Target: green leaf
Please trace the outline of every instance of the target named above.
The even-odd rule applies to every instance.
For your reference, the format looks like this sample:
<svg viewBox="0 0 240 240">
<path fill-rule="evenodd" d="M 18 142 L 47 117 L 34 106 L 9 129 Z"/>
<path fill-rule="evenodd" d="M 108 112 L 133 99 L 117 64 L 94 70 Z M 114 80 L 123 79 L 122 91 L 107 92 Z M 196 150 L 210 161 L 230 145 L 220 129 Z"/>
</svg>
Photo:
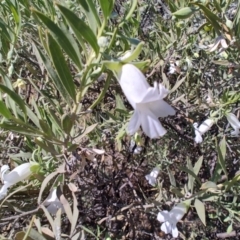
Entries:
<svg viewBox="0 0 240 240">
<path fill-rule="evenodd" d="M 82 7 L 88 20 L 88 22 L 90 26 L 94 33 L 96 33 L 97 29 L 98 26 L 99 28 L 101 24 L 98 13 L 95 7 L 95 2 L 94 4 L 92 0 L 78 0 L 79 3 Z"/>
<path fill-rule="evenodd" d="M 172 15 L 180 19 L 186 19 L 190 17 L 192 15 L 193 15 L 196 10 L 197 9 L 195 9 L 191 7 L 185 7 L 180 9 L 177 11 L 172 13 Z"/>
<path fill-rule="evenodd" d="M 70 133 L 75 121 L 75 115 L 71 115 L 68 113 L 64 114 L 61 118 L 61 124 L 62 128 L 66 134 L 70 134 Z"/>
<path fill-rule="evenodd" d="M 224 159 L 225 161 L 226 155 L 226 142 L 225 135 L 221 141 L 220 141 L 219 145 L 222 155 L 222 156 Z"/>
<path fill-rule="evenodd" d="M 55 70 L 52 68 L 50 60 L 48 59 L 36 45 L 33 45 L 36 47 L 36 51 L 38 52 L 41 59 L 50 77 L 54 83 L 56 87 L 62 96 L 70 106 L 71 104 L 71 100 L 70 96 L 67 91 L 65 87 L 64 87 L 62 82 L 58 76 Z"/>
<path fill-rule="evenodd" d="M 53 134 L 50 127 L 49 126 L 46 121 L 45 121 L 41 119 L 39 119 L 39 124 L 41 128 L 45 135 L 46 134 L 48 136 L 53 136 Z"/>
<path fill-rule="evenodd" d="M 39 128 L 40 128 L 39 120 L 39 116 L 38 118 L 31 109 L 27 106 L 26 105 L 27 115 L 28 117 L 35 125 L 36 126 Z"/>
<path fill-rule="evenodd" d="M 216 15 L 209 9 L 203 5 L 199 3 L 195 2 L 192 4 L 195 4 L 200 7 L 200 8 L 203 12 L 205 15 L 205 16 L 212 25 L 217 33 L 219 36 L 221 32 L 221 25 L 220 27 L 219 22 L 221 22 L 221 19 Z"/>
<path fill-rule="evenodd" d="M 194 206 L 196 209 L 198 215 L 203 224 L 206 226 L 206 220 L 205 207 L 203 203 L 198 199 L 195 199 Z"/>
<path fill-rule="evenodd" d="M 193 174 L 188 174 L 188 190 L 192 191 L 190 192 L 193 193 L 193 191 L 195 179 L 192 175 Z M 194 173 L 193 167 L 191 162 L 189 158 L 187 158 L 187 166 L 188 170 Z"/>
<path fill-rule="evenodd" d="M 170 181 L 171 185 L 174 187 L 176 187 L 176 181 L 174 175 L 170 169 L 168 168 L 167 168 Z"/>
<path fill-rule="evenodd" d="M 109 19 L 108 18 L 111 14 L 114 4 L 114 0 L 99 0 L 101 8 L 102 9 L 105 20 Z"/>
<path fill-rule="evenodd" d="M 39 233 L 39 232 L 32 228 L 31 229 L 29 233 L 29 237 L 30 237 L 35 240 L 48 240 L 43 236 Z"/>
<path fill-rule="evenodd" d="M 0 89 L 4 92 L 8 94 L 13 101 L 14 99 L 14 102 L 18 104 L 20 108 L 26 116 L 26 107 L 24 102 L 20 96 L 18 94 L 11 90 L 7 87 L 5 86 L 0 84 Z"/>
<path fill-rule="evenodd" d="M 48 36 L 48 46 L 51 56 L 52 60 L 57 72 L 58 76 L 61 81 L 63 86 L 64 86 L 68 93 L 74 101 L 75 103 L 76 99 L 76 97 L 75 86 L 72 77 L 71 73 L 60 48 L 56 41 L 53 38 L 49 33 Z"/>
<path fill-rule="evenodd" d="M 203 162 L 203 156 L 200 156 L 198 160 L 195 164 L 193 170 L 196 175 L 198 175 L 199 172 Z"/>
<path fill-rule="evenodd" d="M 91 45 L 97 56 L 99 52 L 99 47 L 97 41 L 97 39 L 95 35 L 89 26 L 84 23 L 86 22 L 83 21 L 75 14 L 70 10 L 62 6 L 63 5 L 56 4 L 61 12 L 68 22 L 76 35 L 77 39 L 79 36 L 80 40 L 82 37 Z"/>
<path fill-rule="evenodd" d="M 13 117 L 11 113 L 8 108 L 7 108 L 5 103 L 4 102 L 0 100 L 0 114 L 2 114 L 5 118 L 10 119 Z"/>
<path fill-rule="evenodd" d="M 74 39 L 69 37 L 72 34 L 68 33 L 69 34 L 66 33 L 53 22 L 53 21 L 43 14 L 42 13 L 35 10 L 36 11 L 33 11 L 37 16 L 44 24 L 50 31 L 52 35 L 57 42 L 68 55 L 78 67 L 80 69 L 82 69 L 81 61 L 79 52 L 78 47 Z"/>
<path fill-rule="evenodd" d="M 133 0 L 132 3 L 131 8 L 130 8 L 128 13 L 124 19 L 124 21 L 126 21 L 130 19 L 133 13 L 137 6 L 138 0 Z"/>
<path fill-rule="evenodd" d="M 219 145 L 217 143 L 217 138 L 216 140 L 218 155 L 218 161 L 223 171 L 227 178 L 228 174 L 226 168 L 225 160 L 226 154 L 226 144 L 225 137 L 223 137 L 223 138 Z"/>
<path fill-rule="evenodd" d="M 106 93 L 109 88 L 110 83 L 112 78 L 112 73 L 109 73 L 106 80 L 104 87 L 104 88 L 101 92 L 98 97 L 94 102 L 89 108 L 90 109 L 92 109 L 99 104 L 104 97 Z"/>
<path fill-rule="evenodd" d="M 187 76 L 188 75 L 184 76 L 181 80 L 178 80 L 174 86 L 170 91 L 170 93 L 171 93 L 177 90 L 179 87 L 185 80 Z"/>
<path fill-rule="evenodd" d="M 233 24 L 234 24 L 233 27 L 234 31 L 236 36 L 239 36 L 240 34 L 240 2 L 238 2 L 238 4 L 234 19 Z"/>
<path fill-rule="evenodd" d="M 43 133 L 39 131 L 37 130 L 39 129 L 35 129 L 29 126 L 29 124 L 25 124 L 19 125 L 13 123 L 9 123 L 3 122 L 5 123 L 0 124 L 0 127 L 6 130 L 7 130 L 22 134 L 26 136 L 33 136 L 37 137 L 43 135 Z"/>
<path fill-rule="evenodd" d="M 208 181 L 202 184 L 200 189 L 204 190 L 207 189 L 212 188 L 217 189 L 217 184 L 216 183 L 211 181 Z"/>
<path fill-rule="evenodd" d="M 116 109 L 118 109 L 126 111 L 127 110 L 120 95 L 118 94 L 115 95 Z"/>
<path fill-rule="evenodd" d="M 193 171 L 189 170 L 188 168 L 179 166 L 178 168 L 183 171 L 189 174 L 194 177 L 194 178 L 199 184 L 200 185 L 201 185 L 201 181 L 200 180 Z"/>
<path fill-rule="evenodd" d="M 73 234 L 76 228 L 76 227 L 78 220 L 79 215 L 79 211 L 77 205 L 78 207 L 78 202 L 74 192 L 72 192 L 73 200 L 73 216 L 71 228 L 71 235 Z"/>
<path fill-rule="evenodd" d="M 144 42 L 140 42 L 131 54 L 130 56 L 122 60 L 122 62 L 127 63 L 132 61 L 136 59 L 137 59 L 140 54 L 142 50 L 142 48 L 144 44 Z"/>
</svg>

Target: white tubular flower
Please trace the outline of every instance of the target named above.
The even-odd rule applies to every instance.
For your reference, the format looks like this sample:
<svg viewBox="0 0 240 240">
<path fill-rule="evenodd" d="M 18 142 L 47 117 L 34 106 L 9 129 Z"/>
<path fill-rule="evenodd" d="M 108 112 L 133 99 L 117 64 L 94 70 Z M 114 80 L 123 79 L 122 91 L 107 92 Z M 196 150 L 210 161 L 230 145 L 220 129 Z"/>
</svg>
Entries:
<svg viewBox="0 0 240 240">
<path fill-rule="evenodd" d="M 201 143 L 203 141 L 202 136 L 205 133 L 209 130 L 210 130 L 210 129 L 214 123 L 215 122 L 211 119 L 206 119 L 198 128 L 198 124 L 196 123 L 193 124 L 193 125 L 195 132 L 195 139 L 194 139 L 196 143 Z"/>
<path fill-rule="evenodd" d="M 234 130 L 234 131 L 231 132 L 231 135 L 234 136 L 238 137 L 240 132 L 239 129 L 240 131 L 240 123 L 237 117 L 233 113 L 229 113 L 228 115 L 227 113 L 227 117 L 226 115 L 228 121 Z"/>
<path fill-rule="evenodd" d="M 62 210 L 63 213 L 64 211 L 63 205 L 60 201 L 57 196 L 57 189 L 53 189 L 49 194 L 49 195 L 44 202 L 43 205 L 46 206 L 46 207 L 49 212 L 50 213 L 54 215 L 55 215 L 60 207 Z"/>
<path fill-rule="evenodd" d="M 119 75 L 119 82 L 124 93 L 126 97 L 134 109 L 134 112 L 131 118 L 127 128 L 127 132 L 132 135 L 137 131 L 140 126 L 142 126 L 143 131 L 148 137 L 152 138 L 156 138 L 165 135 L 166 131 L 161 124 L 158 119 L 160 117 L 165 117 L 169 115 L 174 115 L 175 111 L 170 105 L 163 100 L 167 95 L 168 91 L 162 84 L 154 83 L 154 87 L 151 87 L 142 73 L 138 68 L 131 64 L 126 64 L 122 66 L 121 71 Z"/>
<path fill-rule="evenodd" d="M 22 181 L 29 177 L 31 174 L 32 173 L 30 169 L 31 165 L 31 163 L 25 163 L 21 165 L 20 165 L 15 168 L 10 172 L 9 171 L 9 166 L 7 165 L 3 165 L 1 168 L 1 177 L 4 184 L 1 189 L 0 192 L 0 199 L 4 198 L 7 194 L 8 188 L 12 186 L 17 183 Z"/>
<path fill-rule="evenodd" d="M 183 203 L 179 203 L 181 204 L 177 204 L 170 212 L 166 211 L 167 210 L 158 213 L 157 220 L 164 223 L 161 226 L 161 230 L 166 234 L 167 234 L 171 233 L 174 238 L 178 237 L 178 230 L 176 225 L 179 220 L 181 220 L 184 215 L 187 211 L 187 206 Z"/>
<path fill-rule="evenodd" d="M 145 176 L 146 180 L 148 181 L 150 185 L 155 186 L 157 182 L 157 178 L 160 170 L 158 167 L 155 167 L 151 172 L 151 173 Z"/>
</svg>

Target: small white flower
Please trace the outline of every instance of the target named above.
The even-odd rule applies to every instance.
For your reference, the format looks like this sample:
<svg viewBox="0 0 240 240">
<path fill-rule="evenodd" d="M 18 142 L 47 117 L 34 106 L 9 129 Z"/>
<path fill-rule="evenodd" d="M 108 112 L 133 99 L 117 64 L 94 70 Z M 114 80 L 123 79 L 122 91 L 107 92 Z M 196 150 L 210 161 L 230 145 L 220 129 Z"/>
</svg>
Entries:
<svg viewBox="0 0 240 240">
<path fill-rule="evenodd" d="M 63 205 L 60 201 L 57 196 L 57 189 L 53 189 L 49 194 L 49 195 L 44 202 L 43 205 L 46 206 L 46 207 L 49 212 L 50 213 L 54 215 L 55 215 L 60 207 L 62 210 L 63 213 L 64 211 Z"/>
<path fill-rule="evenodd" d="M 231 132 L 231 135 L 234 136 L 238 137 L 240 132 L 239 129 L 240 131 L 240 123 L 237 117 L 232 113 L 228 113 L 227 116 L 226 115 L 228 121 L 234 130 L 234 131 Z"/>
<path fill-rule="evenodd" d="M 151 172 L 151 173 L 145 176 L 146 180 L 148 181 L 150 185 L 155 186 L 157 182 L 157 178 L 160 170 L 158 167 L 155 167 Z"/>
<path fill-rule="evenodd" d="M 135 154 L 140 154 L 142 150 L 142 147 L 137 145 L 135 149 L 134 150 L 134 152 L 133 149 L 134 148 L 136 144 L 136 142 L 132 139 L 130 143 L 130 148 L 129 149 L 132 153 L 132 150 L 134 155 Z"/>
<path fill-rule="evenodd" d="M 173 74 L 182 72 L 181 71 L 181 70 L 179 66 L 179 61 L 178 60 L 176 61 L 172 61 L 171 60 L 169 69 L 168 74 Z"/>
<path fill-rule="evenodd" d="M 201 143 L 203 141 L 202 136 L 205 133 L 211 128 L 214 123 L 215 122 L 211 119 L 206 119 L 198 128 L 198 124 L 196 123 L 193 124 L 193 125 L 195 132 L 195 142 L 197 143 Z"/>
<path fill-rule="evenodd" d="M 220 48 L 219 51 L 219 52 L 223 51 L 228 48 L 227 42 L 226 41 L 224 37 L 220 35 L 221 36 L 218 36 L 215 40 L 214 44 L 212 44 L 208 45 L 209 49 L 209 53 L 210 52 L 216 51 L 219 47 Z"/>
<path fill-rule="evenodd" d="M 31 174 L 32 173 L 30 169 L 31 165 L 31 163 L 25 163 L 21 165 L 20 165 L 15 168 L 10 172 L 9 171 L 9 166 L 7 165 L 3 165 L 1 168 L 1 175 L 2 181 L 4 185 L 2 187 L 0 191 L 0 199 L 4 198 L 7 194 L 8 188 L 16 184 L 17 183 L 22 181 L 28 178 Z"/>
<path fill-rule="evenodd" d="M 176 225 L 179 220 L 181 220 L 184 215 L 187 211 L 187 206 L 183 203 L 179 203 L 181 204 L 177 204 L 170 212 L 165 210 L 161 212 L 158 213 L 157 220 L 164 223 L 161 226 L 161 230 L 166 234 L 167 234 L 171 233 L 174 238 L 178 237 L 178 230 Z"/>
<path fill-rule="evenodd" d="M 156 138 L 165 135 L 166 131 L 161 124 L 158 119 L 160 117 L 165 117 L 169 115 L 174 115 L 175 111 L 170 105 L 163 100 L 167 95 L 168 91 L 162 84 L 154 83 L 154 87 L 151 87 L 142 73 L 138 68 L 131 64 L 123 65 L 118 77 L 120 85 L 127 99 L 134 109 L 133 115 L 131 118 L 127 128 L 127 132 L 132 135 L 136 132 L 141 125 L 143 131 L 148 137 L 152 138 Z"/>
</svg>

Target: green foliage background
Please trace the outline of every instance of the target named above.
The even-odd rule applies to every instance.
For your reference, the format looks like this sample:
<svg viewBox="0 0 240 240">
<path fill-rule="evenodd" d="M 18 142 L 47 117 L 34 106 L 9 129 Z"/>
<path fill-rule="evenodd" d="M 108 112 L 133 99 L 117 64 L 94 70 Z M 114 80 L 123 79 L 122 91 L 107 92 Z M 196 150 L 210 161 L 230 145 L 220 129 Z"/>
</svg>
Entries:
<svg viewBox="0 0 240 240">
<path fill-rule="evenodd" d="M 132 205 L 136 201 L 150 222 L 154 222 L 158 211 L 169 208 L 177 202 L 190 201 L 191 206 L 186 217 L 192 224 L 182 224 L 180 237 L 184 239 L 194 239 L 200 236 L 208 238 L 212 232 L 230 232 L 234 229 L 239 229 L 239 138 L 232 137 L 225 115 L 231 111 L 239 117 L 239 35 L 240 3 L 228 0 L 200 1 L 136 1 L 93 0 L 51 1 L 4 0 L 0 2 L 0 72 L 1 78 L 0 91 L 0 109 L 1 147 L 2 163 L 17 164 L 30 160 L 40 163 L 28 183 L 19 184 L 36 194 L 27 200 L 22 199 L 19 188 L 10 189 L 11 194 L 1 202 L 1 221 L 9 221 L 6 206 L 17 214 L 16 208 L 25 212 L 29 220 L 17 234 L 25 239 L 35 239 L 33 235 L 46 239 L 47 233 L 42 231 L 42 223 L 47 219 L 47 227 L 56 239 L 125 239 L 151 239 L 158 234 L 160 223 L 148 230 L 149 238 L 139 231 L 132 233 L 133 225 L 126 225 L 129 229 L 122 230 L 123 224 L 114 232 L 112 227 L 102 224 L 101 219 L 97 217 L 90 223 L 78 212 L 79 198 L 83 207 L 90 208 L 92 199 L 85 188 L 92 188 L 91 184 L 85 181 L 85 187 L 73 177 L 75 173 L 80 178 L 88 178 L 92 163 L 84 162 L 84 154 L 94 148 L 105 149 L 105 160 L 98 155 L 97 166 L 106 186 L 117 179 L 113 173 L 125 173 L 129 182 L 133 181 L 130 176 L 138 172 L 132 185 L 137 197 L 126 201 L 126 206 L 118 207 L 113 218 L 118 216 L 121 223 L 121 209 Z M 165 85 L 170 91 L 167 101 L 177 110 L 176 116 L 161 120 L 168 132 L 163 138 L 156 140 L 147 139 L 141 131 L 132 137 L 126 135 L 125 128 L 132 110 L 122 93 L 114 72 L 126 63 L 132 63 L 142 70 L 151 84 L 155 80 Z M 43 198 L 55 186 L 61 187 L 60 194 L 63 199 L 66 216 L 59 211 L 53 218 L 42 205 Z M 200 146 L 194 143 L 193 122 L 201 122 L 210 116 L 216 123 L 204 137 L 204 141 Z M 157 164 L 161 168 L 158 186 L 154 188 L 146 184 L 144 177 Z M 132 139 L 144 148 L 140 155 L 134 155 L 129 147 Z M 11 197 L 19 194 L 21 202 L 27 201 L 27 209 L 20 205 Z M 229 48 L 219 50 L 221 44 L 216 38 L 220 36 L 224 39 Z M 178 70 L 173 74 L 169 73 L 170 64 L 178 63 Z M 101 163 L 110 158 L 110 170 L 106 170 Z M 211 43 L 215 43 L 216 51 L 209 51 Z M 218 230 L 213 227 L 216 221 L 222 226 Z M 35 206 L 35 212 L 31 213 L 30 204 Z M 203 225 L 198 229 L 199 218 Z M 211 102 L 206 101 L 207 96 L 211 98 Z M 67 222 L 69 228 L 62 227 Z M 79 191 L 72 190 L 74 185 Z M 150 205 L 150 210 L 143 206 Z M 43 212 L 38 210 L 39 205 Z"/>
</svg>

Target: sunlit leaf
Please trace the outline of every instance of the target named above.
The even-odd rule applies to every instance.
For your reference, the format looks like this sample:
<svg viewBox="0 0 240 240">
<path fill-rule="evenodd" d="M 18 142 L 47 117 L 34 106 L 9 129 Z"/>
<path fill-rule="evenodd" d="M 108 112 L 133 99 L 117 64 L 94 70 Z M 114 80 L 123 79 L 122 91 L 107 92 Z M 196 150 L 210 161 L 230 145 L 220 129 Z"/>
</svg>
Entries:
<svg viewBox="0 0 240 240">
<path fill-rule="evenodd" d="M 7 87 L 1 84 L 0 85 L 0 90 L 1 90 L 10 96 L 13 101 L 17 104 L 18 104 L 18 105 L 25 115 L 26 115 L 26 107 L 24 102 L 20 96 L 18 94 L 11 90 Z"/>
<path fill-rule="evenodd" d="M 108 19 L 108 18 L 111 14 L 114 4 L 114 0 L 99 0 L 101 8 L 103 12 L 103 14 L 106 20 Z"/>
<path fill-rule="evenodd" d="M 40 58 L 41 56 L 42 62 L 43 62 L 46 69 L 50 77 L 54 83 L 56 87 L 62 96 L 70 106 L 71 103 L 70 96 L 67 90 L 64 86 L 61 80 L 58 76 L 56 72 L 51 65 L 51 63 L 49 59 L 47 57 L 40 49 L 40 48 L 36 46 L 36 50 L 38 51 Z"/>
<path fill-rule="evenodd" d="M 71 38 L 67 35 L 70 35 L 70 33 L 67 34 L 49 18 L 42 13 L 37 11 L 33 11 L 44 24 L 51 32 L 54 38 L 63 49 L 73 61 L 80 69 L 82 68 L 81 64 L 80 55 L 76 42 Z"/>
<path fill-rule="evenodd" d="M 57 43 L 52 37 L 49 33 L 48 35 L 48 45 L 52 60 L 57 72 L 58 76 L 62 83 L 62 84 L 72 98 L 75 103 L 76 100 L 76 94 L 72 76 L 68 66 L 63 55 L 61 50 Z"/>
<path fill-rule="evenodd" d="M 196 209 L 198 215 L 203 224 L 206 226 L 206 218 L 205 207 L 203 203 L 198 199 L 195 199 L 194 206 Z"/>
<path fill-rule="evenodd" d="M 84 11 L 86 16 L 87 16 L 88 22 L 90 26 L 94 33 L 96 33 L 97 27 L 101 27 L 99 26 L 101 25 L 98 13 L 95 7 L 96 6 L 94 2 L 91 0 L 78 0 L 79 3 L 82 7 Z"/>
<path fill-rule="evenodd" d="M 77 38 L 79 35 L 82 39 L 82 36 L 91 46 L 94 50 L 96 54 L 97 56 L 99 52 L 99 47 L 97 41 L 97 39 L 95 35 L 89 26 L 83 21 L 74 13 L 70 10 L 61 5 L 57 4 L 58 7 L 61 12 L 68 22 L 72 28 Z"/>
</svg>

